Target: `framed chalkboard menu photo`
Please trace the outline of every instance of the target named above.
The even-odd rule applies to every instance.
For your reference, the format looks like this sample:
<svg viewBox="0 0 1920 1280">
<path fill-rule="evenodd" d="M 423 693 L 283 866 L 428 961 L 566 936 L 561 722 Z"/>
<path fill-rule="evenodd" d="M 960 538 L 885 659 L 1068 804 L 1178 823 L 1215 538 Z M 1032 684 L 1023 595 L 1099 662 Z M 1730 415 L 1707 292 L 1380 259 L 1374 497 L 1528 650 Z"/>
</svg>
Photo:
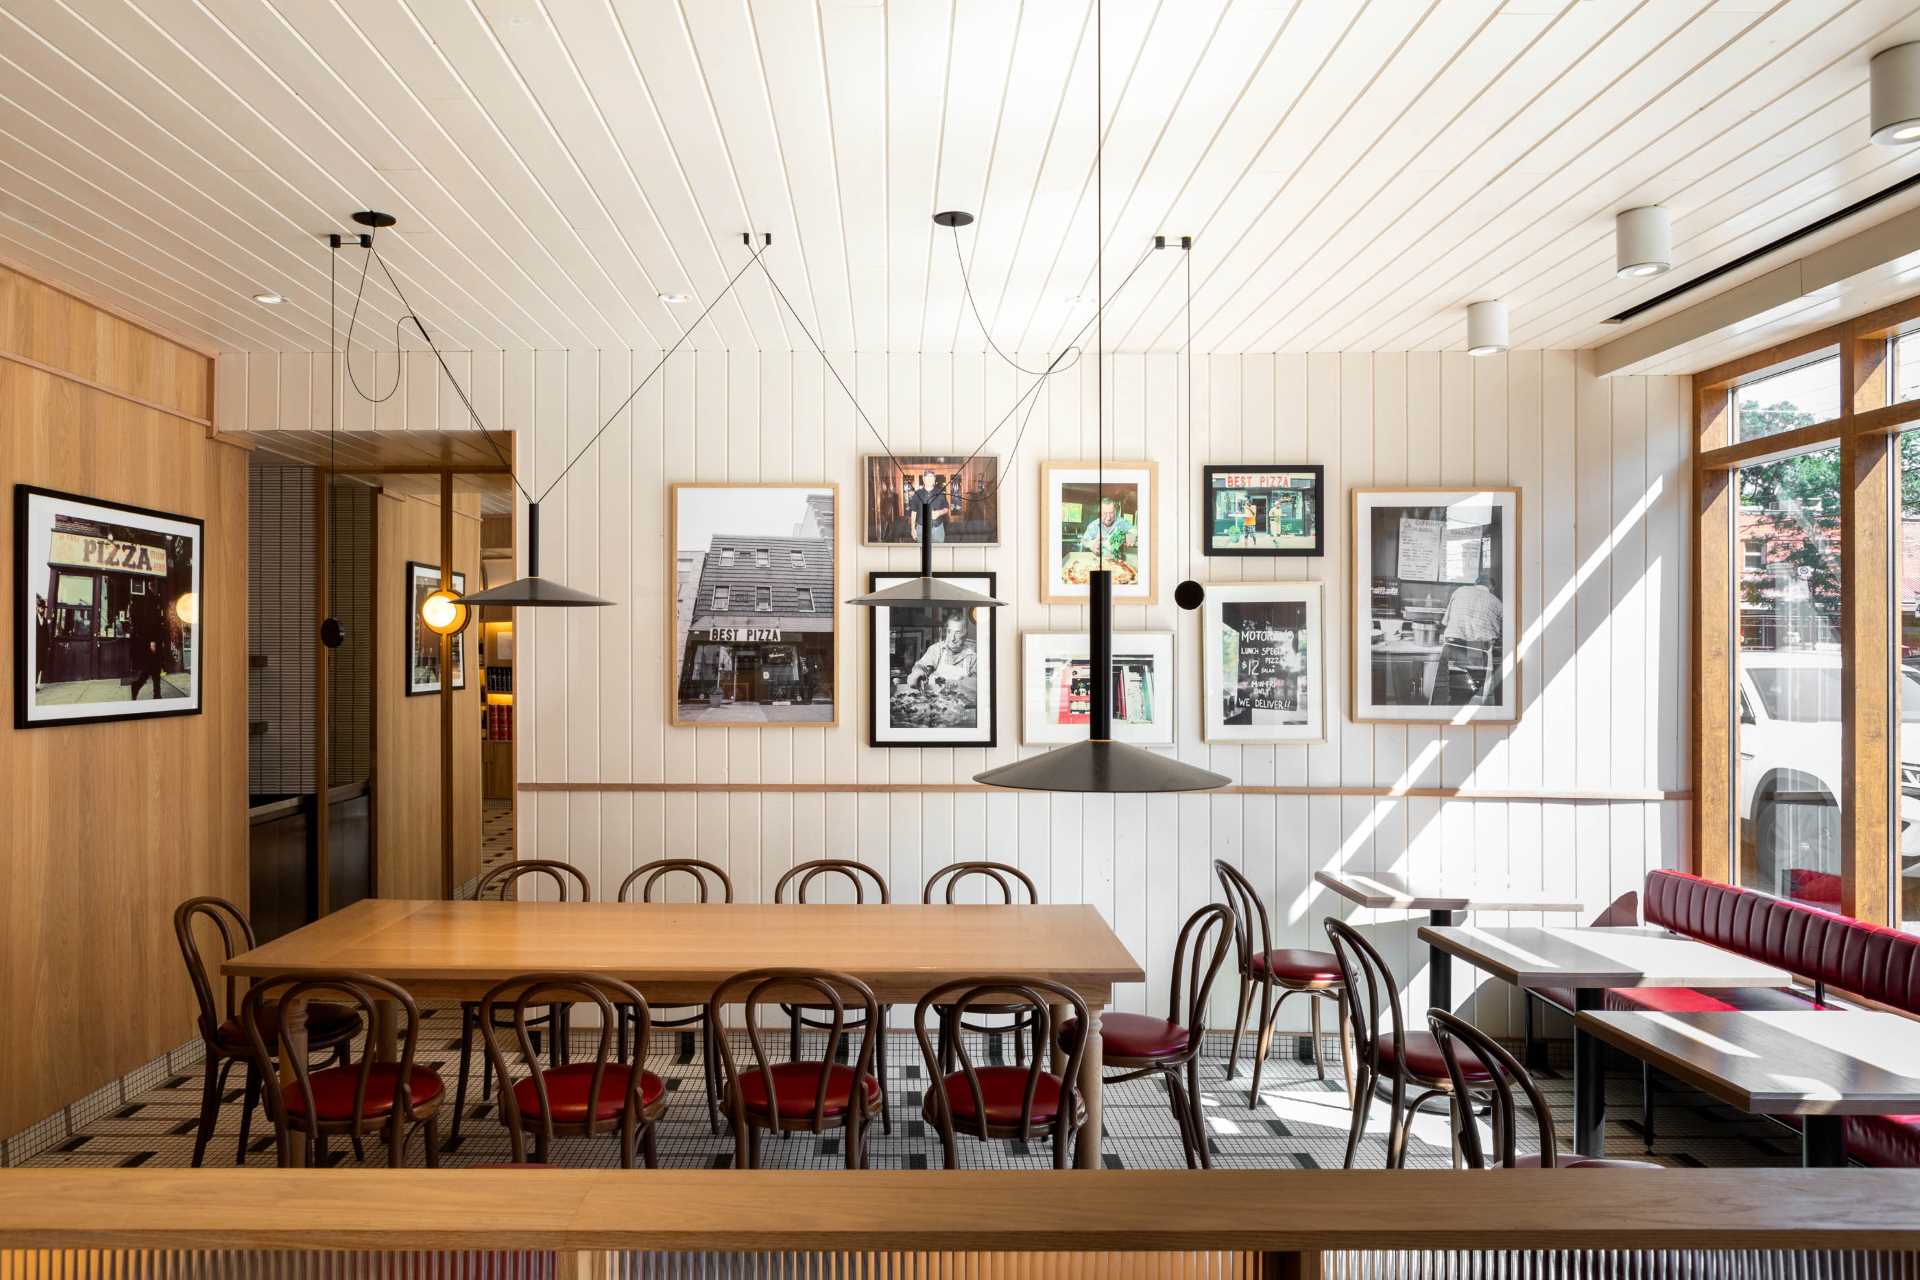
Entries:
<svg viewBox="0 0 1920 1280">
<path fill-rule="evenodd" d="M 1203 718 L 1205 739 L 1217 742 L 1273 744 L 1322 742 L 1326 739 L 1324 704 L 1324 640 L 1321 585 L 1312 581 L 1269 584 L 1208 584 L 1202 614 Z"/>
<path fill-rule="evenodd" d="M 1353 494 L 1353 720 L 1397 723 L 1513 721 L 1519 712 L 1516 667 L 1519 492 L 1507 487 L 1453 489 L 1354 489 Z"/>
</svg>

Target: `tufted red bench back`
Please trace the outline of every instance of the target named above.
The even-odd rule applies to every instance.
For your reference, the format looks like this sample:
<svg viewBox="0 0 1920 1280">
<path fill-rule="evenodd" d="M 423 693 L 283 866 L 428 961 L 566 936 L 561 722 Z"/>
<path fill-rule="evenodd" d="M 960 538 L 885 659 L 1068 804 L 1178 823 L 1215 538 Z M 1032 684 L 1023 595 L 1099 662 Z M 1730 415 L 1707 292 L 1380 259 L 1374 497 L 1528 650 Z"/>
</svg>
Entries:
<svg viewBox="0 0 1920 1280">
<path fill-rule="evenodd" d="M 1911 1013 L 1920 1013 L 1920 937 L 1863 922 L 1829 911 L 1669 870 L 1654 870 L 1647 874 L 1644 897 L 1645 921 L 1777 966 L 1834 988 Z"/>
</svg>

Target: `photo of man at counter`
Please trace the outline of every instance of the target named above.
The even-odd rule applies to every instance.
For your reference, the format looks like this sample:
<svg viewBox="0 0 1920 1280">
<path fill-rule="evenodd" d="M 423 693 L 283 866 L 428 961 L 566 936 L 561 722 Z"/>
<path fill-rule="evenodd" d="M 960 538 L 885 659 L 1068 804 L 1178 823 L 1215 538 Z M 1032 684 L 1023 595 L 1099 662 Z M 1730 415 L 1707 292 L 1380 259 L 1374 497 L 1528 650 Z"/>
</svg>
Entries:
<svg viewBox="0 0 1920 1280">
<path fill-rule="evenodd" d="M 1510 653 L 1511 602 L 1503 598 L 1510 530 L 1505 504 L 1476 493 L 1468 500 L 1442 505 L 1410 505 L 1382 500 L 1365 515 L 1371 583 L 1367 694 L 1373 708 L 1499 707 L 1505 702 L 1501 667 Z"/>
</svg>

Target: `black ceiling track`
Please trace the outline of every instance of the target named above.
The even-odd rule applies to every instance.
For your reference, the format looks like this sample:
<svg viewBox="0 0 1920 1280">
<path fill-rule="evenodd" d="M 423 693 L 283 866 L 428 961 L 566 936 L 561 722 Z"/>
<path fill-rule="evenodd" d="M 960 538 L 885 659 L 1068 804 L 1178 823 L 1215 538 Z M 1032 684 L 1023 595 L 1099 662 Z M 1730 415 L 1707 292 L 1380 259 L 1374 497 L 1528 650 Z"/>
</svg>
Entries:
<svg viewBox="0 0 1920 1280">
<path fill-rule="evenodd" d="M 1606 325 L 1623 323 L 1686 294 L 1815 233 L 1877 205 L 1920 184 L 1919 172 L 1860 200 L 1810 223 L 1713 269 L 1605 319 Z"/>
</svg>

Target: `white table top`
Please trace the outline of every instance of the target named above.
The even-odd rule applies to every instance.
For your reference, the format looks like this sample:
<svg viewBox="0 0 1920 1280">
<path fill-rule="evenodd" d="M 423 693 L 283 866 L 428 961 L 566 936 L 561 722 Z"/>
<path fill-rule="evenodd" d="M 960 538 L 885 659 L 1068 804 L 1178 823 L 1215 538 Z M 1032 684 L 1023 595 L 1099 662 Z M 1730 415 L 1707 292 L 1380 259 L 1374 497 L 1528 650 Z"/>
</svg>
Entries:
<svg viewBox="0 0 1920 1280">
<path fill-rule="evenodd" d="M 1655 927 L 1480 928 L 1422 926 L 1417 933 L 1423 941 L 1522 988 L 1713 987 L 1784 986 L 1792 981 L 1789 972 Z"/>
<path fill-rule="evenodd" d="M 1469 883 L 1449 886 L 1426 881 L 1415 881 L 1395 872 L 1332 871 L 1315 871 L 1315 881 L 1362 907 L 1378 909 L 1403 909 L 1429 911 L 1462 910 L 1580 911 L 1585 903 L 1571 895 L 1533 889 L 1514 889 Z"/>
<path fill-rule="evenodd" d="M 1656 1066 L 1663 1072 L 1746 1112 L 1768 1115 L 1830 1115 L 1897 1114 L 1920 1111 L 1920 1073 L 1920 1048 L 1920 1022 L 1897 1014 L 1863 1010 L 1811 1010 L 1801 1011 L 1659 1013 L 1591 1011 L 1578 1014 L 1579 1024 L 1600 1039 Z"/>
</svg>

